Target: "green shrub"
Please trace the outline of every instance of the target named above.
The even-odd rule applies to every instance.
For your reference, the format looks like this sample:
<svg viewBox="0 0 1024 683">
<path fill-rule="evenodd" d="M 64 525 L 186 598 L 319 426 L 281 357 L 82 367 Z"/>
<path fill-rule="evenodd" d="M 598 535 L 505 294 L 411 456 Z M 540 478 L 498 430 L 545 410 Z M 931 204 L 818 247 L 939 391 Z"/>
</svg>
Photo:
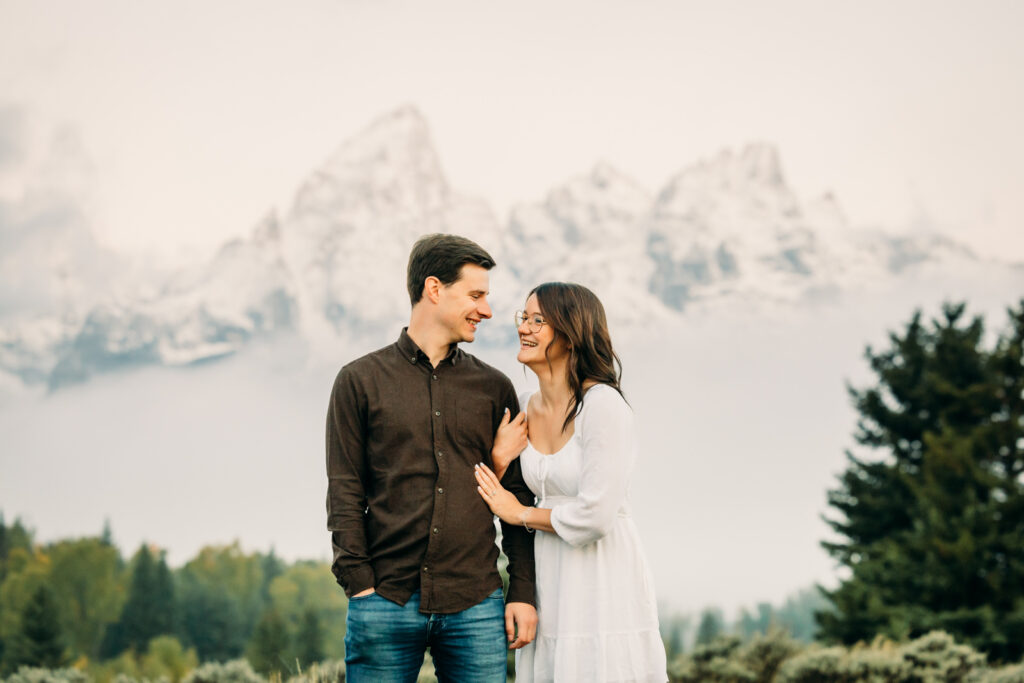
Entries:
<svg viewBox="0 0 1024 683">
<path fill-rule="evenodd" d="M 52 669 L 29 667 L 23 666 L 15 673 L 5 679 L 3 683 L 87 683 L 88 677 L 82 672 L 72 668 Z"/>
<path fill-rule="evenodd" d="M 758 634 L 745 643 L 735 636 L 720 636 L 707 645 L 698 645 L 691 654 L 684 654 L 674 659 L 669 668 L 670 679 L 682 683 L 697 683 L 703 681 L 718 683 L 771 683 L 782 663 L 804 647 L 781 629 L 770 629 L 767 634 Z"/>
<path fill-rule="evenodd" d="M 313 664 L 305 672 L 287 679 L 287 683 L 342 683 L 346 680 L 345 665 L 343 661 L 339 660 L 331 660 Z"/>
<path fill-rule="evenodd" d="M 957 644 L 950 635 L 942 632 L 933 632 L 906 644 L 898 646 L 883 638 L 878 638 L 869 646 L 858 646 L 851 648 L 814 646 L 784 662 L 779 669 L 777 683 L 927 683 L 975 683 L 984 670 L 985 657 L 969 646 Z"/>
<path fill-rule="evenodd" d="M 978 683 L 1024 683 L 1024 663 L 1006 667 L 996 670 L 987 671 L 978 679 Z"/>
<path fill-rule="evenodd" d="M 184 679 L 183 683 L 267 683 L 265 679 L 254 671 L 251 665 L 247 660 L 240 659 L 222 663 L 207 663 L 197 668 Z"/>
<path fill-rule="evenodd" d="M 112 679 L 112 683 L 170 683 L 170 681 L 167 677 L 151 678 L 143 677 L 139 678 L 121 673 L 116 676 Z"/>
</svg>

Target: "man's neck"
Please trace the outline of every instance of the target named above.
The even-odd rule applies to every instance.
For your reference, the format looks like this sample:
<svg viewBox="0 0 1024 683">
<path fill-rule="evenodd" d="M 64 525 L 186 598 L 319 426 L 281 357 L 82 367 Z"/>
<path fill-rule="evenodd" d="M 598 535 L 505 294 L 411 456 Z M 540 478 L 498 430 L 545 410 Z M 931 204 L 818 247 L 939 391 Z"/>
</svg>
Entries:
<svg viewBox="0 0 1024 683">
<path fill-rule="evenodd" d="M 436 367 L 448 354 L 452 344 L 449 333 L 444 329 L 426 320 L 419 319 L 414 311 L 407 330 L 408 336 L 428 357 L 432 366 Z"/>
</svg>

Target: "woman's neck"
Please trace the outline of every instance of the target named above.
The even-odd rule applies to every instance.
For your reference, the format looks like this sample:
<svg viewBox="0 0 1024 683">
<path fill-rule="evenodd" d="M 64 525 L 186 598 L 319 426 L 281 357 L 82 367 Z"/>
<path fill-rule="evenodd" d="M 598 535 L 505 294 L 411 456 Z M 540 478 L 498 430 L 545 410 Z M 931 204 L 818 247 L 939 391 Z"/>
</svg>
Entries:
<svg viewBox="0 0 1024 683">
<path fill-rule="evenodd" d="M 566 413 L 572 394 L 566 375 L 558 377 L 539 377 L 540 399 L 542 409 L 546 412 L 556 412 L 560 414 Z"/>
</svg>

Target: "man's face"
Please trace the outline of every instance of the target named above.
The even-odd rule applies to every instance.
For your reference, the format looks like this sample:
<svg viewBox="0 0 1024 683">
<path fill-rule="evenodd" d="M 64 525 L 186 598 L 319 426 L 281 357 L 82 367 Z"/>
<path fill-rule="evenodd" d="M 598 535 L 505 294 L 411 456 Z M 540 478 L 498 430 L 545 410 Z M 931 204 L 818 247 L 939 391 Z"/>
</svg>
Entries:
<svg viewBox="0 0 1024 683">
<path fill-rule="evenodd" d="M 451 333 L 452 343 L 474 341 L 477 324 L 482 320 L 493 317 L 487 299 L 489 288 L 489 275 L 487 270 L 474 264 L 465 264 L 461 269 L 459 279 L 449 285 L 441 287 L 439 291 L 438 314 L 442 323 Z"/>
</svg>

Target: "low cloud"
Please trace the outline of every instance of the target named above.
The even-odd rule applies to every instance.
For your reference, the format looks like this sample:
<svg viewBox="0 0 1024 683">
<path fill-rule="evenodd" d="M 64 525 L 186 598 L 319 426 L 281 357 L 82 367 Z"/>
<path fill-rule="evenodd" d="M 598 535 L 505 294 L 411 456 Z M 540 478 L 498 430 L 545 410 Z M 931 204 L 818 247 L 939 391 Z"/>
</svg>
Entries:
<svg viewBox="0 0 1024 683">
<path fill-rule="evenodd" d="M 0 322 L 37 315 L 74 312 L 88 305 L 96 292 L 104 290 L 119 269 L 117 257 L 97 244 L 91 229 L 90 204 L 93 166 L 77 131 L 71 126 L 49 126 L 33 119 L 26 109 L 16 104 L 0 103 Z"/>
</svg>

